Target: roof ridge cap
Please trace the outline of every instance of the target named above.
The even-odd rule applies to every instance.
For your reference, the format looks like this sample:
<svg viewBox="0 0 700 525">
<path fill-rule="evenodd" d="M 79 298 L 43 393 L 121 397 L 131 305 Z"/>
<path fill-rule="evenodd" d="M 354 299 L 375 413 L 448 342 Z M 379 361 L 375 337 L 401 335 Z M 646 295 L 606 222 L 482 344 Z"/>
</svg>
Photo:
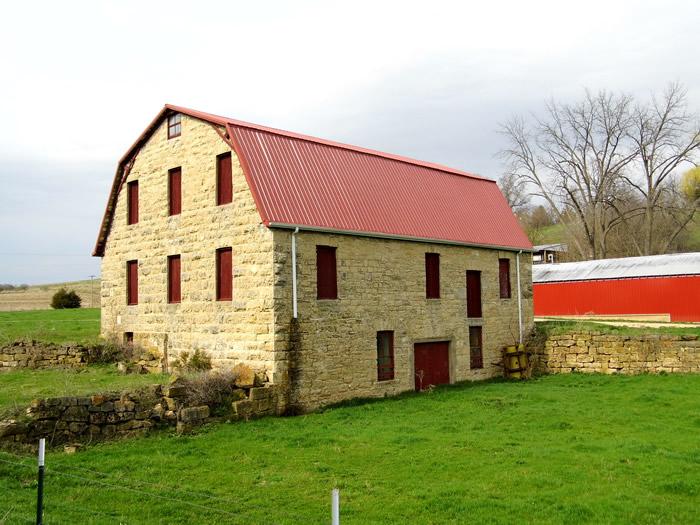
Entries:
<svg viewBox="0 0 700 525">
<path fill-rule="evenodd" d="M 230 118 L 184 107 L 167 104 L 165 106 L 169 109 L 187 114 L 196 118 L 201 118 L 213 121 L 219 124 L 252 129 L 267 133 L 324 145 L 337 148 L 385 158 L 399 162 L 415 165 L 464 177 L 487 182 L 496 183 L 494 179 L 489 178 L 440 164 L 364 147 L 340 142 L 295 132 Z"/>
</svg>

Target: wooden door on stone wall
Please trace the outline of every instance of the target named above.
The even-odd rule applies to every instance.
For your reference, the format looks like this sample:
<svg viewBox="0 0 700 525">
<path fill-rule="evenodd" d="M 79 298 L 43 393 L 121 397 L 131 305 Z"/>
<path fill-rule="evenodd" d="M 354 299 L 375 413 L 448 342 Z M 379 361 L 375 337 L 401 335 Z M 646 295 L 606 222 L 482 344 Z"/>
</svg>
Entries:
<svg viewBox="0 0 700 525">
<path fill-rule="evenodd" d="M 425 389 L 432 385 L 450 384 L 449 344 L 448 340 L 439 342 L 417 343 L 414 346 L 414 362 L 415 390 L 420 391 Z"/>
</svg>

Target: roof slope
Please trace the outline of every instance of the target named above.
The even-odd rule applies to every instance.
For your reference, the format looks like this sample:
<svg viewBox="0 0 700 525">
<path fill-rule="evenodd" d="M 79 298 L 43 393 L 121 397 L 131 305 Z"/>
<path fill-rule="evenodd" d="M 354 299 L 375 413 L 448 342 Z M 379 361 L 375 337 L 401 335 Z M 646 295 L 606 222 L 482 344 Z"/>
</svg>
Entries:
<svg viewBox="0 0 700 525">
<path fill-rule="evenodd" d="M 179 112 L 225 128 L 225 136 L 239 158 L 263 222 L 268 227 L 294 227 L 384 237 L 394 237 L 461 244 L 531 250 L 532 246 L 494 181 L 458 170 L 434 164 L 248 123 L 176 106 L 167 105 L 122 159 L 120 165 L 128 162 L 168 112 Z M 111 220 L 108 216 L 114 205 L 113 201 L 108 207 L 95 254 L 101 256 Z M 115 178 L 114 200 L 119 189 Z"/>
<path fill-rule="evenodd" d="M 686 275 L 700 275 L 700 252 L 608 259 L 566 263 L 533 265 L 533 283 L 539 283 L 604 279 L 610 279 Z"/>
</svg>

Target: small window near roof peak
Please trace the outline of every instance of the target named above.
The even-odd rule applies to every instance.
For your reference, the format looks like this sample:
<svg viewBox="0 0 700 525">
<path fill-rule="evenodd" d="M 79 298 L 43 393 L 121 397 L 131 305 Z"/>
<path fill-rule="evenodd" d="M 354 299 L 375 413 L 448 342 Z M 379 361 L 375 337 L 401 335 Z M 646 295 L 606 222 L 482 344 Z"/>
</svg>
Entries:
<svg viewBox="0 0 700 525">
<path fill-rule="evenodd" d="M 179 137 L 181 134 L 181 116 L 178 112 L 169 116 L 168 117 L 168 139 Z"/>
</svg>

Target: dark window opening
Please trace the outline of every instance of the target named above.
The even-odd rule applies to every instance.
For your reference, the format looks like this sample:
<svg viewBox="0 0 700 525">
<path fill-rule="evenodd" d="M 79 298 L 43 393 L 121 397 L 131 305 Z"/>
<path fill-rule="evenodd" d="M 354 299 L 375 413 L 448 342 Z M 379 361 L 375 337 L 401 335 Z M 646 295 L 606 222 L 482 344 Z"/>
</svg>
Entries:
<svg viewBox="0 0 700 525">
<path fill-rule="evenodd" d="M 168 298 L 168 303 L 181 303 L 181 260 L 180 255 L 173 255 L 168 257 L 167 262 L 168 292 L 167 290 Z"/>
<path fill-rule="evenodd" d="M 510 259 L 499 259 L 499 286 L 500 298 L 510 298 L 511 296 L 510 267 Z"/>
<path fill-rule="evenodd" d="M 139 200 L 138 181 L 132 181 L 127 184 L 127 223 L 129 225 L 138 223 L 139 219 Z"/>
<path fill-rule="evenodd" d="M 179 137 L 181 134 L 181 116 L 178 112 L 168 117 L 168 139 Z"/>
<path fill-rule="evenodd" d="M 227 204 L 232 202 L 232 174 L 231 153 L 229 152 L 224 154 L 217 156 L 217 205 Z"/>
<path fill-rule="evenodd" d="M 176 215 L 181 213 L 182 206 L 181 179 L 181 168 L 177 167 L 169 170 L 168 173 L 169 211 L 169 215 Z"/>
<path fill-rule="evenodd" d="M 133 346 L 134 338 L 134 333 L 132 332 L 124 332 L 124 344 L 128 346 Z"/>
<path fill-rule="evenodd" d="M 317 245 L 317 299 L 338 299 L 337 282 L 336 255 L 336 247 Z"/>
<path fill-rule="evenodd" d="M 221 248 L 216 251 L 216 273 L 217 277 L 216 282 L 216 297 L 217 301 L 228 301 L 232 300 L 232 248 Z"/>
<path fill-rule="evenodd" d="M 479 369 L 483 368 L 483 355 L 482 332 L 482 327 L 478 326 L 471 326 L 469 329 L 470 361 L 470 368 L 475 369 Z"/>
<path fill-rule="evenodd" d="M 138 260 L 127 261 L 127 305 L 138 305 Z"/>
<path fill-rule="evenodd" d="M 470 270 L 466 272 L 467 278 L 467 317 L 472 318 L 482 318 L 482 313 L 481 281 L 481 271 L 472 271 Z"/>
<path fill-rule="evenodd" d="M 379 331 L 377 334 L 377 373 L 378 381 L 384 381 L 394 379 L 394 331 Z"/>
<path fill-rule="evenodd" d="M 425 253 L 425 260 L 426 284 L 426 298 L 440 298 L 440 256 L 436 253 Z"/>
</svg>

